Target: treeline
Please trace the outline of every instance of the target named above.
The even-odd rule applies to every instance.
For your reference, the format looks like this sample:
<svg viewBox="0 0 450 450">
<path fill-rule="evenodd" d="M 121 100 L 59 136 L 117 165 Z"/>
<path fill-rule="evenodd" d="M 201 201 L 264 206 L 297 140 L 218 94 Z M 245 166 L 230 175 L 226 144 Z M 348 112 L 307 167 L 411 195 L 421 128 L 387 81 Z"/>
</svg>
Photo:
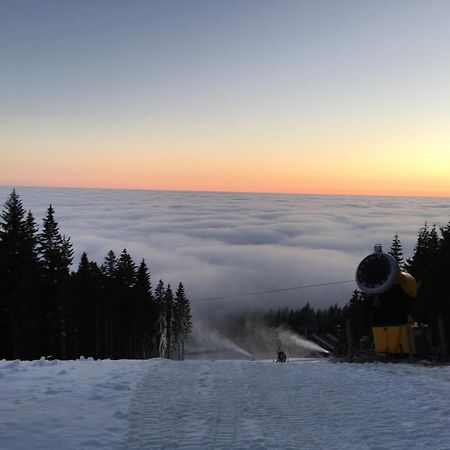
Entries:
<svg viewBox="0 0 450 450">
<path fill-rule="evenodd" d="M 323 335 L 329 333 L 336 337 L 342 334 L 342 323 L 345 323 L 344 313 L 345 309 L 335 305 L 321 309 L 315 309 L 309 303 L 299 308 L 290 308 L 286 307 L 275 310 L 263 311 L 245 311 L 230 313 L 225 321 L 220 317 L 211 318 L 208 325 L 212 328 L 252 353 L 260 351 L 274 351 L 277 344 L 277 333 L 271 334 L 271 330 L 287 328 L 309 339 L 314 339 L 313 335 Z M 268 339 L 273 339 L 273 342 L 268 342 Z"/>
<path fill-rule="evenodd" d="M 434 335 L 437 331 L 437 319 L 442 318 L 447 329 L 450 324 L 450 223 L 443 227 L 430 226 L 426 223 L 418 232 L 417 241 L 411 258 L 404 259 L 402 245 L 398 235 L 394 236 L 390 252 L 397 261 L 401 269 L 406 271 L 413 275 L 418 284 L 418 295 L 414 302 L 412 314 L 417 322 L 430 325 Z M 357 336 L 368 335 L 370 330 L 370 311 L 372 299 L 361 291 L 355 291 L 344 309 L 344 316 L 351 320 L 353 333 Z"/>
<path fill-rule="evenodd" d="M 285 325 L 307 338 L 312 334 L 322 334 L 329 333 L 337 335 L 342 324 L 344 315 L 343 309 L 336 305 L 323 309 L 316 310 L 308 303 L 300 309 L 291 309 L 287 308 L 281 309 L 275 311 L 271 310 L 261 317 L 267 325 L 277 327 L 281 325 Z"/>
<path fill-rule="evenodd" d="M 450 322 L 450 223 L 440 228 L 426 224 L 419 230 L 416 244 L 411 258 L 405 259 L 400 238 L 397 233 L 393 238 L 389 253 L 396 259 L 401 269 L 411 273 L 419 283 L 418 295 L 414 303 L 413 316 L 417 322 L 431 325 L 434 334 L 437 330 L 437 318 L 442 318 L 448 329 Z M 323 309 L 315 309 L 308 304 L 298 309 L 291 309 L 287 308 L 269 311 L 262 316 L 263 320 L 270 326 L 285 325 L 306 337 L 312 334 L 324 334 L 329 333 L 337 337 L 342 337 L 345 333 L 345 323 L 350 320 L 353 337 L 371 336 L 371 309 L 373 298 L 356 289 L 343 307 L 336 305 Z"/>
<path fill-rule="evenodd" d="M 86 356 L 111 359 L 162 357 L 177 359 L 184 359 L 184 344 L 192 328 L 190 306 L 183 284 L 179 283 L 175 292 L 160 279 L 153 291 L 150 273 L 144 259 L 137 265 L 125 248 L 118 257 L 110 250 L 101 265 L 89 260 L 85 252 L 82 256 L 76 271 L 72 271 L 73 249 L 70 239 L 61 234 L 52 206 L 48 208 L 40 231 L 30 210 L 26 212 L 18 194 L 13 190 L 4 205 L 0 218 L 0 359 L 36 359 L 43 356 L 61 359 L 71 359 Z"/>
</svg>

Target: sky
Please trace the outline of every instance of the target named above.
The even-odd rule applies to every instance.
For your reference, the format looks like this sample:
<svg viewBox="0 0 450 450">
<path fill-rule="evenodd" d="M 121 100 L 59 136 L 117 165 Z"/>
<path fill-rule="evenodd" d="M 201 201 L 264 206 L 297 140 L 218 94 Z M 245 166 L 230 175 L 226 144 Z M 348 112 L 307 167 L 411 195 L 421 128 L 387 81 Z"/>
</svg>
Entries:
<svg viewBox="0 0 450 450">
<path fill-rule="evenodd" d="M 0 0 L 0 185 L 49 186 L 256 192 L 450 196 L 450 109 L 450 3 L 446 1 L 268 1 L 264 0 L 218 1 L 43 1 Z"/>
<path fill-rule="evenodd" d="M 343 307 L 357 287 L 354 280 L 357 266 L 364 257 L 372 253 L 374 244 L 381 243 L 385 251 L 389 251 L 395 232 L 400 236 L 405 258 L 412 256 L 419 229 L 427 222 L 438 227 L 449 224 L 450 198 L 384 197 L 234 193 L 89 189 L 20 188 L 18 192 L 26 209 L 31 209 L 40 227 L 49 204 L 53 205 L 61 233 L 71 238 L 74 248 L 74 271 L 78 266 L 82 252 L 86 251 L 89 259 L 101 264 L 110 248 L 119 256 L 125 247 L 137 264 L 144 258 L 150 269 L 153 286 L 161 279 L 174 288 L 182 281 L 191 300 L 196 323 L 202 317 L 223 316 L 231 312 L 274 309 L 286 307 L 301 308 L 308 302 L 316 308 L 324 308 L 336 303 Z M 335 285 L 246 296 L 240 294 L 289 288 L 344 281 Z M 0 187 L 0 204 L 5 202 L 12 188 Z M 213 300 L 200 300 L 224 296 L 234 296 Z"/>
</svg>

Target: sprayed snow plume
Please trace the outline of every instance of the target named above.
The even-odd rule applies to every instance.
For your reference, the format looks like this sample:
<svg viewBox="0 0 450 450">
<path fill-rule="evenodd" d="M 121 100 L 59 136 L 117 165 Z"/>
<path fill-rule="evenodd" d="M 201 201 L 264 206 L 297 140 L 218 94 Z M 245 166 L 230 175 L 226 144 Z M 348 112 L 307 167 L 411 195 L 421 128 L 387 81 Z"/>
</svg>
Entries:
<svg viewBox="0 0 450 450">
<path fill-rule="evenodd" d="M 243 337 L 239 340 L 239 344 L 248 350 L 257 359 L 263 359 L 272 358 L 280 348 L 285 352 L 288 358 L 297 357 L 301 358 L 304 357 L 316 356 L 328 354 L 329 352 L 315 343 L 308 340 L 289 328 L 283 326 L 271 327 L 260 321 L 248 321 L 245 326 Z"/>
<path fill-rule="evenodd" d="M 252 359 L 252 355 L 230 339 L 222 334 L 217 330 L 210 328 L 204 324 L 198 323 L 194 328 L 193 334 L 190 338 L 186 351 L 186 358 L 203 359 Z"/>
<path fill-rule="evenodd" d="M 287 354 L 288 358 L 300 358 L 324 355 L 330 353 L 314 342 L 304 338 L 294 331 L 285 326 L 271 327 L 259 320 L 247 320 L 240 330 L 234 333 L 218 330 L 209 325 L 200 323 L 196 324 L 193 335 L 190 340 L 186 350 L 186 359 L 273 359 L 280 347 Z"/>
</svg>

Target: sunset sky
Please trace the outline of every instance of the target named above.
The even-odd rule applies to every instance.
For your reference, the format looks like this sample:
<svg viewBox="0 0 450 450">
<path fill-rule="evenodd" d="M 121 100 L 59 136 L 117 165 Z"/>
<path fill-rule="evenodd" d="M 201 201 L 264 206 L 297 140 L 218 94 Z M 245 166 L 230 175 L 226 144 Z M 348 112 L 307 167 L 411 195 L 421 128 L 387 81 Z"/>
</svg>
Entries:
<svg viewBox="0 0 450 450">
<path fill-rule="evenodd" d="M 45 1 L 1 0 L 0 11 L 0 185 L 99 187 L 153 189 L 450 196 L 450 1 L 267 1 L 263 0 L 221 1 Z"/>
</svg>

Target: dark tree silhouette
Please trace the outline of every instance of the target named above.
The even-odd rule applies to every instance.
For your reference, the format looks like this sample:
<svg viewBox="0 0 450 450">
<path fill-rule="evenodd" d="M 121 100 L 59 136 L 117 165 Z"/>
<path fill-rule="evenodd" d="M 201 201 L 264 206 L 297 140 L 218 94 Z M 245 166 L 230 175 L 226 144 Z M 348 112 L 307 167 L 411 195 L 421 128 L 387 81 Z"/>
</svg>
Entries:
<svg viewBox="0 0 450 450">
<path fill-rule="evenodd" d="M 42 305 L 44 314 L 44 318 L 42 322 L 45 345 L 48 354 L 55 357 L 66 358 L 67 330 L 66 304 L 68 295 L 70 268 L 73 258 L 73 249 L 69 239 L 60 233 L 58 224 L 55 219 L 53 208 L 50 204 L 43 222 L 43 228 L 38 237 L 38 248 L 40 259 L 44 296 Z"/>
<path fill-rule="evenodd" d="M 40 234 L 31 212 L 26 213 L 18 193 L 14 189 L 5 203 L 0 216 L 0 359 L 7 358 L 35 359 L 44 356 L 64 359 L 90 355 L 99 358 L 145 358 L 157 356 L 174 357 L 174 333 L 184 339 L 190 331 L 190 314 L 184 288 L 179 291 L 178 308 L 184 314 L 179 326 L 175 327 L 174 300 L 170 286 L 166 289 L 161 279 L 153 296 L 150 273 L 144 259 L 137 267 L 129 253 L 124 249 L 118 259 L 110 249 L 101 267 L 94 261 L 90 261 L 86 252 L 82 254 L 76 271 L 71 272 L 73 251 L 70 239 L 61 234 L 53 207 L 49 205 Z"/>
<path fill-rule="evenodd" d="M 37 300 L 35 287 L 38 281 L 38 268 L 37 255 L 35 250 L 36 234 L 36 226 L 31 211 L 27 216 L 18 193 L 13 189 L 5 204 L 0 217 L 0 353 L 6 358 L 33 357 L 34 348 L 33 329 L 36 319 L 35 301 Z"/>
<path fill-rule="evenodd" d="M 190 303 L 186 295 L 183 284 L 180 281 L 176 292 L 174 304 L 174 336 L 175 352 L 177 359 L 182 360 L 184 359 L 184 348 L 185 342 L 192 328 L 192 318 L 190 308 Z"/>
<path fill-rule="evenodd" d="M 405 265 L 405 261 L 403 257 L 403 251 L 401 242 L 397 233 L 394 236 L 390 251 L 389 252 L 396 260 L 399 265 L 400 269 L 403 270 Z"/>
</svg>

